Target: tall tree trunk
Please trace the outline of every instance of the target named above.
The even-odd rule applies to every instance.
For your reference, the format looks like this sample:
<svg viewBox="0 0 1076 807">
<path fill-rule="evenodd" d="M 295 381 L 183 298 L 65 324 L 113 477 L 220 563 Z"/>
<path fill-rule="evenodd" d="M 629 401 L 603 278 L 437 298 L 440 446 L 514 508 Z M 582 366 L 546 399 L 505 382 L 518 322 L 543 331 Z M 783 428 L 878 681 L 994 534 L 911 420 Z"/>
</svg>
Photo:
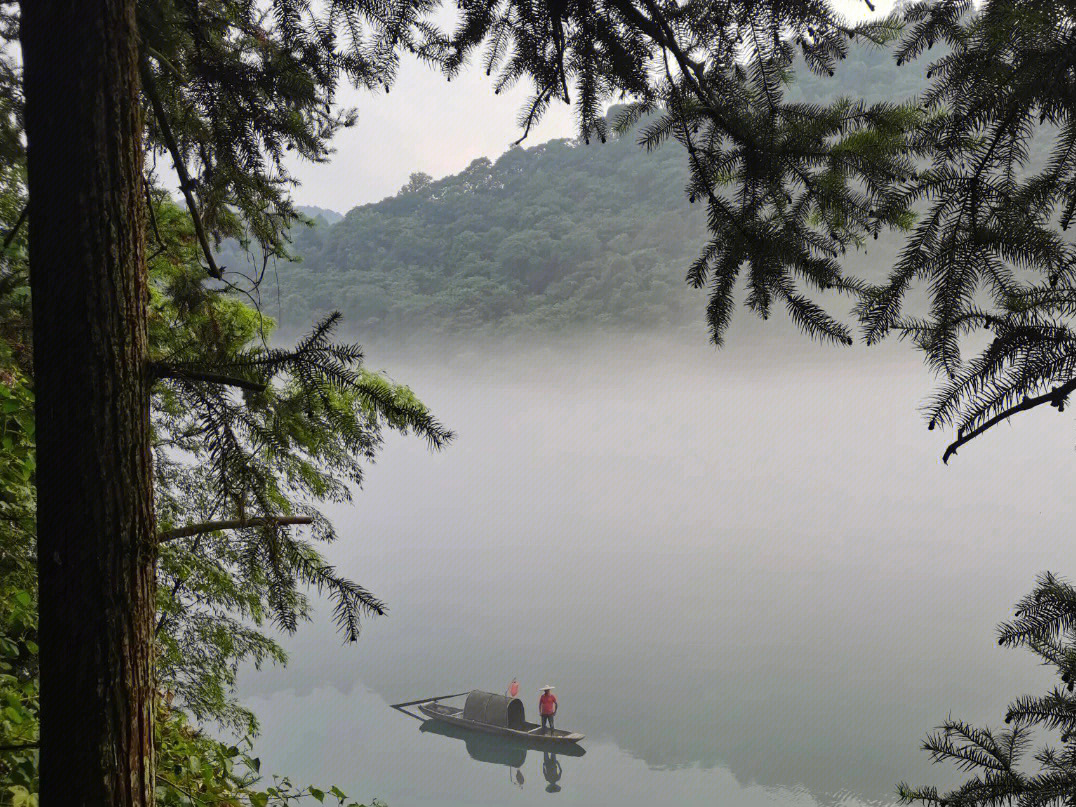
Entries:
<svg viewBox="0 0 1076 807">
<path fill-rule="evenodd" d="M 143 161 L 135 0 L 22 0 L 22 28 L 28 148 L 29 236 L 37 423 L 41 697 L 41 798 L 43 804 L 150 805 L 154 794 L 152 651 L 156 556 L 150 445 L 142 175 Z"/>
</svg>

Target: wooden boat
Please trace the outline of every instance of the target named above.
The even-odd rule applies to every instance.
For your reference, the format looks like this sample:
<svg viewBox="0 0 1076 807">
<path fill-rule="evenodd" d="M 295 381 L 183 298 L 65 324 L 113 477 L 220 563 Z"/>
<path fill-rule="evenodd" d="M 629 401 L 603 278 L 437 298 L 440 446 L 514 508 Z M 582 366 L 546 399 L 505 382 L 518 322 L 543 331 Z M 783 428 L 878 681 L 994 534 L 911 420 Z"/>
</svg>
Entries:
<svg viewBox="0 0 1076 807">
<path fill-rule="evenodd" d="M 583 734 L 557 729 L 550 732 L 539 725 L 526 721 L 522 702 L 518 699 L 482 691 L 474 690 L 468 693 L 463 708 L 453 707 L 432 699 L 415 703 L 416 707 L 430 719 L 471 730 L 523 740 L 538 747 L 549 748 L 570 748 L 584 738 Z"/>
</svg>

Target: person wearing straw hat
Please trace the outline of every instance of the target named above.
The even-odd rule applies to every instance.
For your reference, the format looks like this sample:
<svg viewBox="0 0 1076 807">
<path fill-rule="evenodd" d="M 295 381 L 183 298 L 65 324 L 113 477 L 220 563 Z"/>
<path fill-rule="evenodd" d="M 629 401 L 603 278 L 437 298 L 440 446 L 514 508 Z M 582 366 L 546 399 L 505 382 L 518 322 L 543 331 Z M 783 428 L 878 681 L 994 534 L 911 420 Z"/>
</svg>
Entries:
<svg viewBox="0 0 1076 807">
<path fill-rule="evenodd" d="M 556 696 L 552 694 L 553 686 L 545 686 L 541 688 L 542 694 L 539 700 L 539 712 L 541 717 L 541 721 L 543 732 L 548 727 L 549 734 L 554 731 L 554 716 L 557 710 L 558 703 Z"/>
</svg>

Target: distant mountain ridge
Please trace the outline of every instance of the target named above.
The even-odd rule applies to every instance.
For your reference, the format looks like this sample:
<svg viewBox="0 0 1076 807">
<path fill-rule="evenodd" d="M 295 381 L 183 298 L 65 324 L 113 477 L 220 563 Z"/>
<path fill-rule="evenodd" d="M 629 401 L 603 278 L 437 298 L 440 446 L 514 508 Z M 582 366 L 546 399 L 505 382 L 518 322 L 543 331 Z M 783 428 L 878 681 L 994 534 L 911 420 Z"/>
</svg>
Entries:
<svg viewBox="0 0 1076 807">
<path fill-rule="evenodd" d="M 325 223 L 294 231 L 294 250 L 302 262 L 277 267 L 278 294 L 265 310 L 287 328 L 299 328 L 331 310 L 341 310 L 347 326 L 368 337 L 399 337 L 414 333 L 482 333 L 491 335 L 576 328 L 666 328 L 701 321 L 705 293 L 688 288 L 683 277 L 705 240 L 704 209 L 686 200 L 687 160 L 675 143 L 647 155 L 630 136 L 587 146 L 576 140 L 556 140 L 530 148 L 513 148 L 496 160 L 477 159 L 461 173 L 438 180 L 418 173 L 392 198 L 354 208 L 338 221 L 335 212 L 307 206 L 301 210 Z M 857 47 L 830 80 L 800 70 L 788 94 L 791 100 L 829 102 L 841 95 L 896 101 L 911 97 L 923 87 L 925 62 L 898 68 L 887 51 Z"/>
<path fill-rule="evenodd" d="M 298 212 L 312 219 L 316 219 L 320 217 L 326 225 L 332 225 L 343 219 L 343 215 L 334 210 L 313 206 L 297 206 Z"/>
</svg>

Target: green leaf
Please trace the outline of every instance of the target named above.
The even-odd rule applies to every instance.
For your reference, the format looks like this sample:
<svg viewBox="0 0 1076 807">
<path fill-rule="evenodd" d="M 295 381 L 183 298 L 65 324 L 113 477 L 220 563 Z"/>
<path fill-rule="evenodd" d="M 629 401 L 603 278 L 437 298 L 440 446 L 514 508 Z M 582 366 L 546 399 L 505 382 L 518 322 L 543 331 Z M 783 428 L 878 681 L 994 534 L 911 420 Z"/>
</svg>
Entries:
<svg viewBox="0 0 1076 807">
<path fill-rule="evenodd" d="M 320 802 L 324 802 L 325 792 L 313 786 L 309 786 L 309 794 Z"/>
<path fill-rule="evenodd" d="M 252 792 L 249 797 L 252 807 L 266 807 L 269 798 L 268 794 L 261 792 Z"/>
</svg>

